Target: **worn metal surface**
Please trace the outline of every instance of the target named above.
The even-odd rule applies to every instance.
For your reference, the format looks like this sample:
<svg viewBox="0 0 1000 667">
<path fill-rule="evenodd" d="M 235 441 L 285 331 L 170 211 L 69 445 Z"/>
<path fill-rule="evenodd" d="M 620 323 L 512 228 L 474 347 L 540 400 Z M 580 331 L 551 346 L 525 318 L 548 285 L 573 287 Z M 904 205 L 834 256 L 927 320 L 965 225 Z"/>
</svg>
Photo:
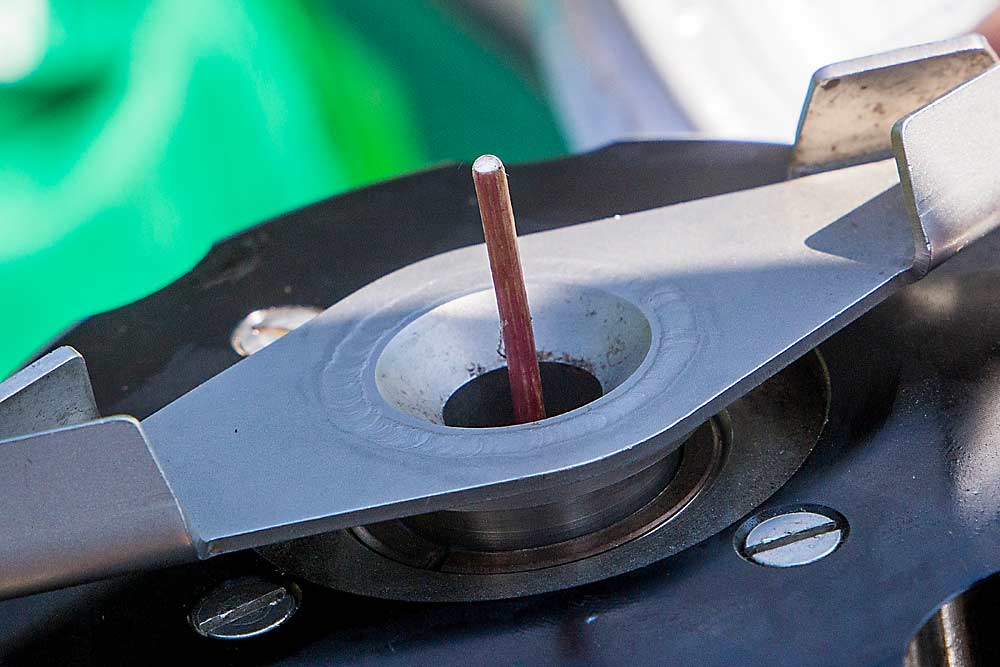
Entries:
<svg viewBox="0 0 1000 667">
<path fill-rule="evenodd" d="M 382 400 L 397 410 L 420 420 L 445 425 L 443 408 L 452 394 L 472 378 L 506 366 L 505 351 L 501 343 L 496 298 L 490 287 L 449 300 L 422 313 L 394 334 L 378 354 L 373 371 L 377 390 Z M 599 381 L 604 394 L 614 391 L 635 373 L 649 353 L 652 340 L 651 323 L 642 310 L 627 299 L 607 290 L 575 284 L 529 282 L 536 349 L 541 359 L 580 366 Z M 468 431 L 467 435 L 475 438 L 478 431 Z"/>
<path fill-rule="evenodd" d="M 984 72 L 996 63 L 997 57 L 984 38 L 978 35 L 968 35 L 954 39 L 868 56 L 823 67 L 813 75 L 800 119 L 789 170 L 793 177 L 890 157 L 890 130 L 898 119 L 925 105 L 961 84 Z"/>
<path fill-rule="evenodd" d="M 187 566 L 0 603 L 0 653 L 10 664 L 79 666 L 147 663 L 151 656 L 176 664 L 433 666 L 513 664 L 576 665 L 663 665 L 754 665 L 899 667 L 911 637 L 941 602 L 1000 568 L 997 449 L 1000 408 L 1000 312 L 996 307 L 1000 237 L 994 233 L 848 327 L 822 345 L 834 388 L 830 423 L 809 460 L 764 508 L 816 502 L 842 511 L 851 523 L 851 536 L 835 554 L 807 567 L 781 569 L 756 567 L 736 555 L 732 528 L 660 563 L 606 581 L 526 599 L 470 604 L 413 604 L 366 598 L 305 585 L 305 604 L 286 626 L 248 642 L 209 642 L 189 628 L 185 616 L 206 591 L 235 576 L 272 573 L 253 553 L 234 554 Z M 467 171 L 448 167 L 382 184 L 298 211 L 225 242 L 187 276 L 147 299 L 86 321 L 62 340 L 86 354 L 101 411 L 146 415 L 240 359 L 228 342 L 234 324 L 256 307 L 290 302 L 326 305 L 395 268 L 450 247 L 476 242 L 478 220 Z M 519 227 L 535 231 L 783 179 L 788 149 L 772 145 L 691 143 L 625 144 L 563 161 L 520 167 Z M 397 201 L 408 201 L 413 224 L 400 226 Z M 995 615 L 982 616 L 985 642 L 995 636 Z M 1000 608 L 986 590 L 979 613 Z"/>
<path fill-rule="evenodd" d="M 29 365 L 0 384 L 0 440 L 45 430 L 79 424 L 99 417 L 84 358 L 72 347 L 60 347 Z"/>
<path fill-rule="evenodd" d="M 176 501 L 152 457 L 138 421 L 130 417 L 112 417 L 0 441 L 0 487 L 3 491 L 3 510 L 0 514 L 0 563 L 4 563 L 0 581 L 0 599 L 88 581 L 148 567 L 159 567 L 195 559 L 195 552 Z"/>
</svg>

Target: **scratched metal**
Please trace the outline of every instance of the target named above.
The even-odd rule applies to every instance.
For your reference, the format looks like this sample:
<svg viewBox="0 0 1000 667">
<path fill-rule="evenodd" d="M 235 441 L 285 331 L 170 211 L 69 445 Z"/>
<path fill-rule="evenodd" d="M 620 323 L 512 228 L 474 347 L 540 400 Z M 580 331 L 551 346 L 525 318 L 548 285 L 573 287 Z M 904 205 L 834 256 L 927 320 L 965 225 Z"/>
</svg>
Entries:
<svg viewBox="0 0 1000 667">
<path fill-rule="evenodd" d="M 874 159 L 882 159 L 891 156 L 890 130 L 898 119 L 929 103 L 994 66 L 998 58 L 982 36 L 975 34 L 863 57 L 822 67 L 812 76 L 800 119 L 790 165 L 790 173 L 796 176 L 843 167 Z"/>
</svg>

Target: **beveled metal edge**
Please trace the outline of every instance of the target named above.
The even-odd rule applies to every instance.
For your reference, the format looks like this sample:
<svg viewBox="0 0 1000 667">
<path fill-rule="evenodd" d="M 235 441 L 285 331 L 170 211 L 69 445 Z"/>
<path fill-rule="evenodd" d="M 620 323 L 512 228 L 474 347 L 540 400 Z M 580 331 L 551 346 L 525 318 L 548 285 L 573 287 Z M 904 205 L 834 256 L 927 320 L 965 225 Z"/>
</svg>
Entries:
<svg viewBox="0 0 1000 667">
<path fill-rule="evenodd" d="M 3 491 L 3 510 L 0 514 L 0 600 L 101 579 L 118 574 L 196 560 L 198 554 L 177 501 L 150 450 L 143 429 L 135 417 L 115 416 L 0 440 L 0 487 Z"/>
<path fill-rule="evenodd" d="M 828 65 L 816 71 L 811 79 L 799 122 L 789 168 L 790 178 L 891 157 L 890 129 L 897 119 L 921 107 L 992 67 L 997 61 L 997 56 L 984 38 L 976 33 L 951 39 L 903 48 Z"/>
<path fill-rule="evenodd" d="M 971 243 L 995 228 L 1000 220 L 1000 180 L 996 178 L 995 168 L 1000 150 L 1000 69 L 994 67 L 924 107 L 898 120 L 893 126 L 891 136 L 902 188 L 915 239 L 914 276 L 922 276 Z"/>
</svg>

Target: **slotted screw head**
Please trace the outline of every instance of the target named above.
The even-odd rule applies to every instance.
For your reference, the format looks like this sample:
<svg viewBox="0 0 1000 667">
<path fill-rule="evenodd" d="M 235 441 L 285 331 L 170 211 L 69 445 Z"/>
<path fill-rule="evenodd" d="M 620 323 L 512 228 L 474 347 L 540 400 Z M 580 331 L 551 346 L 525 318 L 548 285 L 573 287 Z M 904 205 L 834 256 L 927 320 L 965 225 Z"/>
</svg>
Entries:
<svg viewBox="0 0 1000 667">
<path fill-rule="evenodd" d="M 189 615 L 190 624 L 200 634 L 210 638 L 233 640 L 257 636 L 275 629 L 292 617 L 298 608 L 299 602 L 297 591 L 259 577 L 241 577 L 227 581 L 203 597 L 195 606 Z"/>
<path fill-rule="evenodd" d="M 840 514 L 828 508 L 816 506 L 807 506 L 785 511 L 773 511 L 761 513 L 750 519 L 736 532 L 736 545 L 738 553 L 748 560 L 760 565 L 779 568 L 799 566 L 815 562 L 832 554 L 846 539 L 848 528 L 846 519 Z"/>
<path fill-rule="evenodd" d="M 321 312 L 320 308 L 301 306 L 279 306 L 250 312 L 236 327 L 231 337 L 231 344 L 234 350 L 242 356 L 248 356 L 269 345 L 286 334 L 304 324 Z"/>
</svg>

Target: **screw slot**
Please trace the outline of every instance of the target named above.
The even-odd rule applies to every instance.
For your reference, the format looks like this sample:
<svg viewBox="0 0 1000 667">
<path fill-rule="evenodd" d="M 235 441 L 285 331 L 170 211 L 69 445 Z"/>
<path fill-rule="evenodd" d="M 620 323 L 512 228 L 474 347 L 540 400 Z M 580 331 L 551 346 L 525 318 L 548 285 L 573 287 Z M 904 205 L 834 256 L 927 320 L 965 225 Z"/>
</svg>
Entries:
<svg viewBox="0 0 1000 667">
<path fill-rule="evenodd" d="M 849 527 L 845 517 L 832 509 L 815 505 L 802 505 L 797 507 L 773 509 L 761 512 L 747 520 L 737 531 L 735 537 L 735 547 L 740 556 L 751 562 L 762 566 L 784 568 L 809 564 L 827 557 L 839 548 L 847 538 Z"/>
</svg>

